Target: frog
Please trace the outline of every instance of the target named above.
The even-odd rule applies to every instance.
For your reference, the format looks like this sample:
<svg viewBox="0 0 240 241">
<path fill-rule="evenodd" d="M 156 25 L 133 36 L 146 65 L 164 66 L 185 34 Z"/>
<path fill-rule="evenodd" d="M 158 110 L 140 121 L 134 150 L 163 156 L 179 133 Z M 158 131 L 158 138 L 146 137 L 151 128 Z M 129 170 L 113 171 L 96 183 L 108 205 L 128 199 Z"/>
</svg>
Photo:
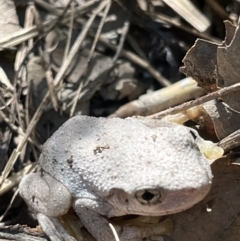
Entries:
<svg viewBox="0 0 240 241">
<path fill-rule="evenodd" d="M 20 194 L 28 205 L 34 212 L 44 232 L 54 241 L 76 239 L 59 223 L 58 218 L 66 214 L 70 208 L 74 210 L 81 222 L 92 236 L 98 241 L 111 241 L 116 239 L 109 225 L 109 218 L 129 215 L 152 216 L 162 216 L 176 213 L 190 208 L 204 198 L 210 190 L 213 176 L 206 155 L 200 151 L 197 143 L 201 138 L 196 130 L 182 125 L 144 117 L 129 117 L 125 119 L 115 118 L 94 117 L 77 115 L 66 122 L 46 141 L 39 159 L 39 167 L 37 172 L 29 174 L 22 178 L 19 187 Z M 151 232 L 146 238 L 146 233 L 129 228 L 125 231 L 120 228 L 115 227 L 120 241 L 130 241 L 151 240 Z"/>
</svg>

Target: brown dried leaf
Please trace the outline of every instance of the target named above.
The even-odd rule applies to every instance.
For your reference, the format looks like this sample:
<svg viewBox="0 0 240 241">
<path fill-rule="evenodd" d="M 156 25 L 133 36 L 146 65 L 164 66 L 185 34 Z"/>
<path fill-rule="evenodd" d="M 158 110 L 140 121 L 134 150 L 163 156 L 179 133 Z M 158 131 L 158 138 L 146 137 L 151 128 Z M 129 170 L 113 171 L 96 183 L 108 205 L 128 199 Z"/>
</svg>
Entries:
<svg viewBox="0 0 240 241">
<path fill-rule="evenodd" d="M 224 24 L 226 29 L 226 34 L 224 42 L 221 44 L 225 45 L 229 45 L 231 42 L 234 36 L 236 30 L 236 26 L 231 23 L 230 21 L 226 20 L 225 22 L 224 20 Z"/>
<path fill-rule="evenodd" d="M 217 62 L 217 49 L 219 45 L 205 40 L 199 39 L 195 42 L 195 43 L 193 47 L 189 50 L 183 60 L 183 62 L 185 66 L 180 68 L 180 71 L 185 74 L 185 75 L 190 76 L 198 82 L 198 85 L 208 92 L 212 92 L 216 90 L 217 89 L 216 82 L 216 77 L 214 73 Z"/>
<path fill-rule="evenodd" d="M 235 29 L 234 35 L 233 36 L 234 27 L 229 24 L 225 24 L 226 28 L 226 36 L 225 43 L 226 41 L 226 46 L 222 46 L 218 48 L 217 55 L 217 66 L 218 80 L 222 80 L 224 87 L 232 85 L 239 82 L 239 75 L 240 53 L 240 32 L 239 27 L 238 25 Z M 228 106 L 230 108 L 235 111 L 240 112 L 240 98 L 239 93 L 232 93 L 232 94 L 224 97 L 223 100 Z M 230 37 L 233 35 L 232 41 L 230 43 Z"/>
<path fill-rule="evenodd" d="M 240 128 L 240 122 L 235 120 L 239 119 L 239 114 L 235 112 L 233 112 L 225 105 L 221 102 L 214 100 L 212 101 L 206 102 L 203 106 L 203 107 L 210 117 L 213 122 L 214 126 L 215 132 L 219 140 L 223 139 L 224 138 L 235 131 Z"/>
<path fill-rule="evenodd" d="M 235 26 L 228 21 L 224 22 L 226 29 L 226 35 L 225 39 L 221 45 L 203 40 L 198 39 L 193 47 L 188 52 L 183 60 L 185 66 L 181 68 L 181 71 L 187 75 L 193 77 L 198 83 L 198 85 L 208 92 L 212 92 L 220 88 L 230 86 L 239 83 L 239 79 L 240 49 L 240 35 L 239 26 Z M 221 139 L 225 137 L 240 128 L 240 126 L 235 120 L 239 118 L 240 106 L 240 96 L 238 92 L 231 93 L 222 97 L 223 102 L 216 102 L 210 106 L 208 102 L 204 106 L 205 111 L 208 113 L 214 124 L 215 131 L 218 138 Z"/>
</svg>

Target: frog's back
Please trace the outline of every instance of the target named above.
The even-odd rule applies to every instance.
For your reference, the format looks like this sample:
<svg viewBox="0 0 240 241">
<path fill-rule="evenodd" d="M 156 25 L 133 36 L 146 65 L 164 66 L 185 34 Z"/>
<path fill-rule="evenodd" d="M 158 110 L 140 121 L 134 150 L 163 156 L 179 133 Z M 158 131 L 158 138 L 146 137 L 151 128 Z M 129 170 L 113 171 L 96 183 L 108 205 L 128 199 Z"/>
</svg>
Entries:
<svg viewBox="0 0 240 241">
<path fill-rule="evenodd" d="M 93 191 L 94 193 L 99 192 L 103 195 L 107 195 L 112 188 L 119 188 L 130 192 L 137 187 L 146 185 L 160 187 L 175 190 L 185 188 L 197 188 L 208 183 L 211 178 L 211 172 L 206 159 L 199 151 L 190 134 L 188 128 L 173 124 L 164 123 L 159 120 L 149 120 L 133 118 L 122 119 L 116 118 L 111 119 L 82 116 L 75 116 L 66 122 L 45 144 L 40 160 L 40 164 L 41 168 L 63 183 L 75 196 L 82 195 L 84 189 Z"/>
</svg>

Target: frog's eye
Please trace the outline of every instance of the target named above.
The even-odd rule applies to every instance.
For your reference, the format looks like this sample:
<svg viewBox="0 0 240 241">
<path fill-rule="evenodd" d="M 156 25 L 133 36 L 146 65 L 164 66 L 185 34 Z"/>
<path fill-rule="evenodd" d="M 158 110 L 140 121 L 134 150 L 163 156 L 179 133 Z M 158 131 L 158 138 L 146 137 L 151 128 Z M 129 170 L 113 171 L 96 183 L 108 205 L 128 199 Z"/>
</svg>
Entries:
<svg viewBox="0 0 240 241">
<path fill-rule="evenodd" d="M 161 196 L 162 196 L 160 190 L 158 189 L 144 189 L 136 191 L 135 196 L 138 201 L 142 204 L 144 205 L 148 205 L 152 204 L 152 205 L 157 203 L 160 202 Z"/>
<path fill-rule="evenodd" d="M 190 134 L 191 134 L 194 140 L 198 139 L 197 138 L 197 135 L 196 134 L 193 130 L 190 130 Z"/>
</svg>

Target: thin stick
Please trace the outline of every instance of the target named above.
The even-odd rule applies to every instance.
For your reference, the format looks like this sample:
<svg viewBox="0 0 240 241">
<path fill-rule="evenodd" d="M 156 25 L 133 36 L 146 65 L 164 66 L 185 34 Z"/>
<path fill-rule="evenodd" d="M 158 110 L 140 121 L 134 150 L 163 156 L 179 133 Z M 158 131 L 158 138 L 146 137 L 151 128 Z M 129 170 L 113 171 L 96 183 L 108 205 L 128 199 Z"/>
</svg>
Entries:
<svg viewBox="0 0 240 241">
<path fill-rule="evenodd" d="M 131 17 L 128 17 L 128 19 L 125 20 L 122 32 L 120 41 L 116 51 L 115 56 L 114 56 L 112 61 L 114 62 L 112 63 L 115 63 L 119 57 L 123 48 L 124 43 L 126 39 L 126 37 L 128 33 L 130 25 L 129 19 Z"/>
<path fill-rule="evenodd" d="M 98 27 L 97 32 L 94 39 L 93 44 L 92 44 L 90 52 L 87 60 L 88 64 L 89 65 L 91 61 L 99 39 L 100 35 L 102 31 L 102 29 L 106 20 L 106 18 L 110 9 L 112 2 L 112 0 L 108 0 L 108 3 L 106 5 L 105 10 L 103 14 L 102 18 Z"/>
<path fill-rule="evenodd" d="M 22 129 L 23 128 L 15 126 L 5 114 L 0 109 L 0 116 L 3 120 L 8 126 L 11 131 L 16 133 L 21 136 L 24 136 L 25 134 Z M 28 140 L 31 144 L 34 144 L 33 140 L 29 137 Z M 37 146 L 36 144 L 35 146 Z"/>
<path fill-rule="evenodd" d="M 114 227 L 110 222 L 109 225 L 113 233 L 115 240 L 116 241 L 120 241 L 120 240 L 117 233 L 115 228 Z"/>
<path fill-rule="evenodd" d="M 240 83 L 238 83 L 228 87 L 225 87 L 219 90 L 208 94 L 195 100 L 190 101 L 182 104 L 178 106 L 171 108 L 168 109 L 152 115 L 148 116 L 149 118 L 160 119 L 164 117 L 164 116 L 171 115 L 184 111 L 190 108 L 204 103 L 211 100 L 227 95 L 234 92 L 239 91 L 240 87 Z"/>
<path fill-rule="evenodd" d="M 71 5 L 71 9 L 72 13 L 71 15 L 69 27 L 68 31 L 67 38 L 66 46 L 64 50 L 63 60 L 64 62 L 67 57 L 69 52 L 72 36 L 73 27 L 74 21 L 75 12 L 74 11 L 75 8 L 73 2 Z"/>
<path fill-rule="evenodd" d="M 89 55 L 87 60 L 87 64 L 83 73 L 85 79 L 88 72 L 89 66 L 93 56 L 96 46 L 98 41 L 104 24 L 108 13 L 112 2 L 111 0 L 107 0 L 109 1 L 104 4 L 106 5 L 105 10 L 100 23 L 98 27 L 97 32 L 94 39 Z M 74 113 L 78 100 L 79 97 L 82 90 L 83 86 L 87 84 L 86 82 L 85 84 L 83 79 L 80 83 L 75 96 L 73 104 L 70 111 L 70 117 L 72 117 Z M 95 14 L 95 18 L 96 17 L 99 12 L 96 12 Z M 81 79 L 81 76 L 80 77 Z"/>
<path fill-rule="evenodd" d="M 221 40 L 210 35 L 204 32 L 200 32 L 196 30 L 185 25 L 184 25 L 178 21 L 166 15 L 162 14 L 160 14 L 152 12 L 145 12 L 148 16 L 152 18 L 156 21 L 163 21 L 168 23 L 184 31 L 200 38 L 204 38 L 205 39 L 214 42 L 219 43 L 223 42 Z"/>
<path fill-rule="evenodd" d="M 19 192 L 19 189 L 17 189 L 14 193 L 11 199 L 9 204 L 8 205 L 8 206 L 4 212 L 0 217 L 0 223 L 2 221 L 7 214 L 10 209 L 11 208 L 13 203 Z"/>
<path fill-rule="evenodd" d="M 0 178 L 0 188 L 9 174 L 20 153 L 29 137 L 32 131 L 39 120 L 43 112 L 44 108 L 48 102 L 49 100 L 50 92 L 48 91 L 46 95 L 44 97 L 40 105 L 34 115 L 23 138 L 22 138 L 17 147 L 12 153 L 4 169 Z"/>
<path fill-rule="evenodd" d="M 74 43 L 65 62 L 63 64 L 59 70 L 56 76 L 54 81 L 56 85 L 61 81 L 65 74 L 68 68 L 72 62 L 72 60 L 75 56 L 79 50 L 94 20 L 97 15 L 103 8 L 104 7 L 106 2 L 104 1 L 103 3 L 102 1 L 89 19 Z"/>
</svg>

